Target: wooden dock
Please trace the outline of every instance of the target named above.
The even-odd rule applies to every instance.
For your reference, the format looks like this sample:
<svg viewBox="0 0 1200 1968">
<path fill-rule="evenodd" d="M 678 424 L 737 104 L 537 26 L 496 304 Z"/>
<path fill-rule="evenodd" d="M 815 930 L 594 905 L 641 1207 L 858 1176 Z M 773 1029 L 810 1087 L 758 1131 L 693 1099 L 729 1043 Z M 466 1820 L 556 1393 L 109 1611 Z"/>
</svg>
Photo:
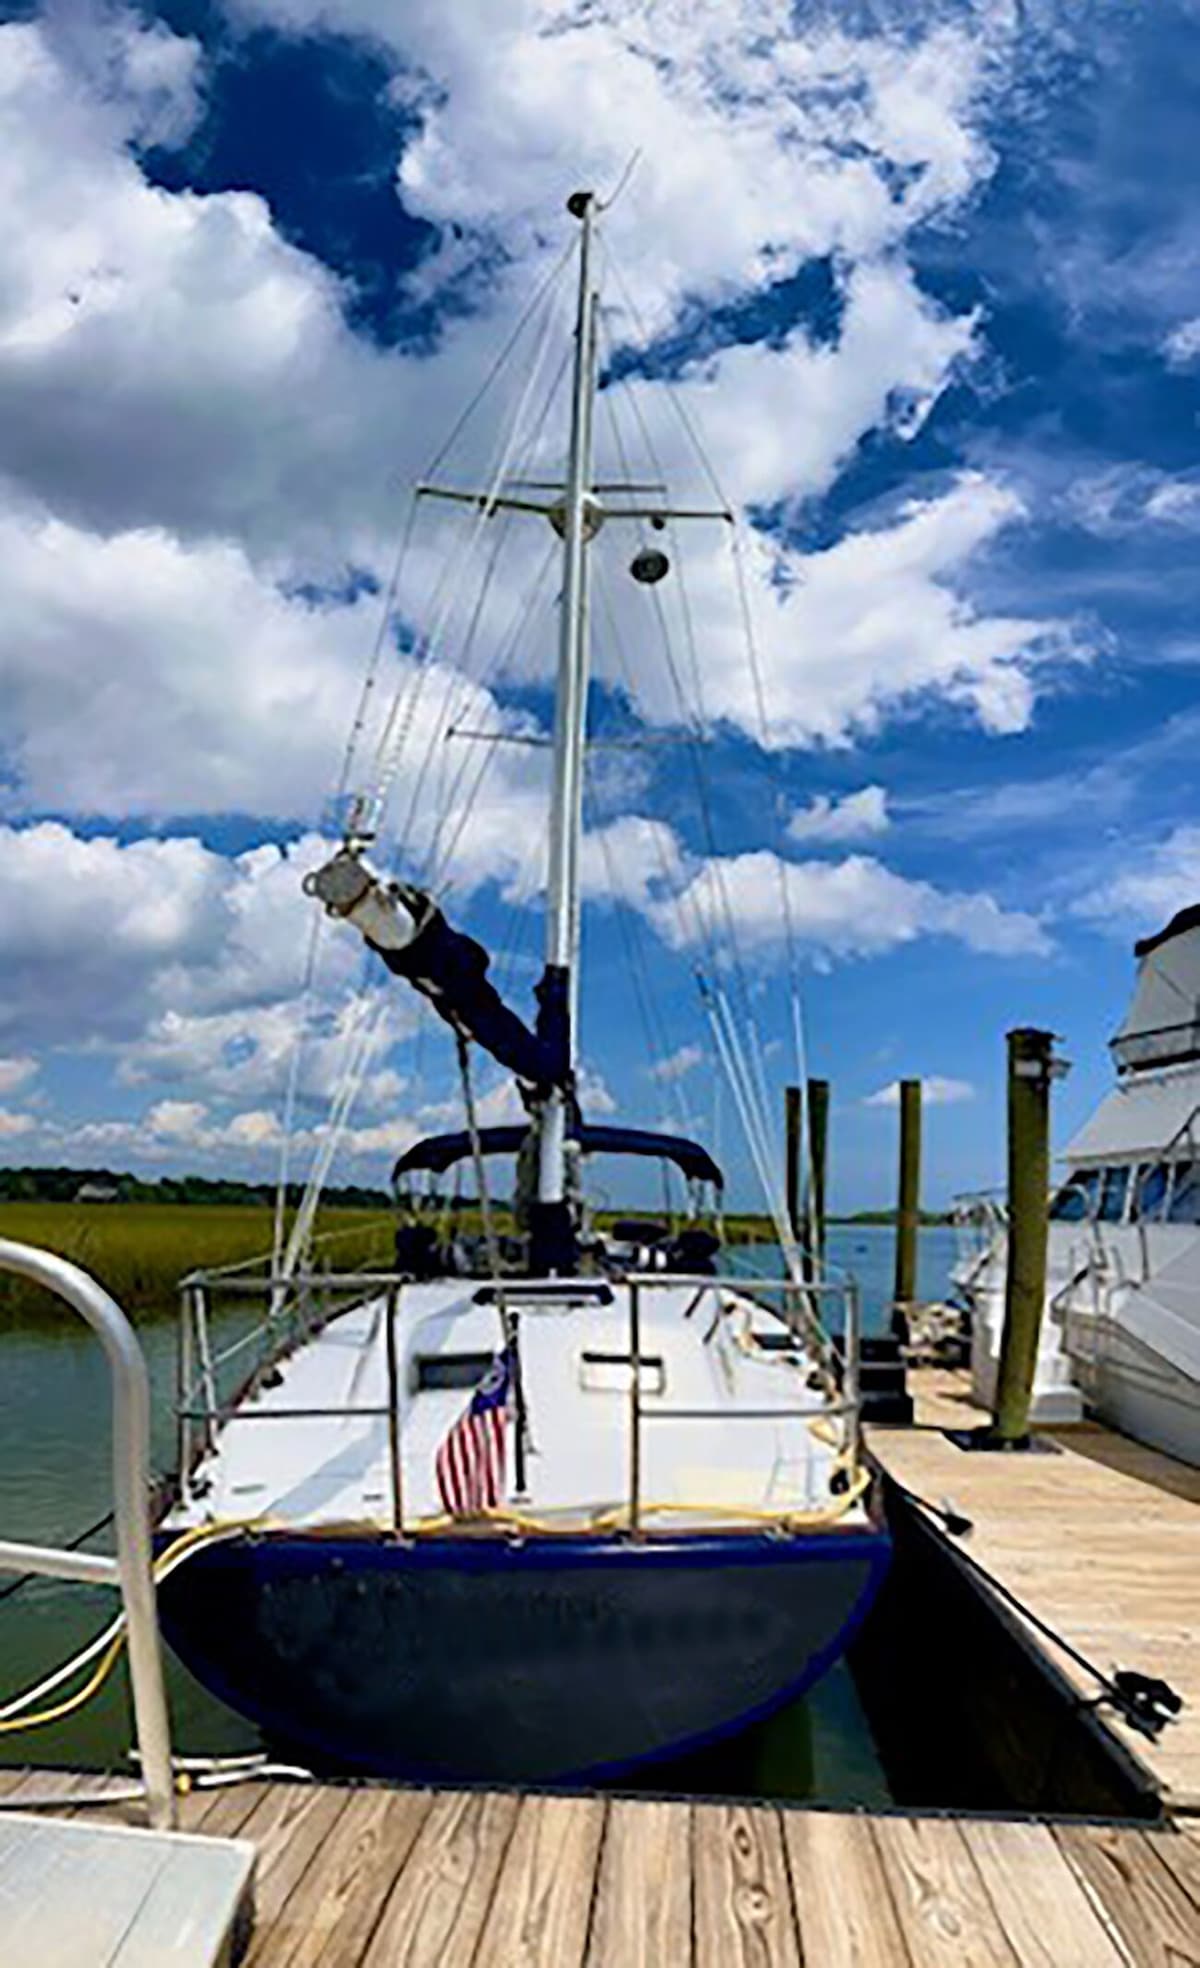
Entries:
<svg viewBox="0 0 1200 1968">
<path fill-rule="evenodd" d="M 1178 1829 L 899 1813 L 865 1815 L 743 1804 L 247 1782 L 185 1798 L 183 1826 L 194 1834 L 246 1838 L 257 1848 L 257 1920 L 245 1968 L 588 1968 L 967 1968 L 1196 1968 L 1200 1961 L 1200 1840 Z M 28 1809 L 53 1796 L 71 1819 L 139 1820 L 140 1806 L 90 1801 L 115 1786 L 100 1777 L 7 1773 L 7 1802 Z"/>
<path fill-rule="evenodd" d="M 948 1440 L 943 1430 L 980 1425 L 985 1418 L 970 1404 L 968 1376 L 925 1368 L 909 1377 L 917 1408 L 916 1427 L 869 1427 L 869 1449 L 887 1473 L 906 1488 L 938 1505 L 949 1498 L 975 1525 L 960 1549 L 1104 1671 L 1121 1664 L 1167 1680 L 1185 1700 L 1182 1714 L 1153 1742 L 1102 1709 L 1097 1716 L 1150 1780 L 1169 1811 L 1200 1811 L 1200 1472 L 1094 1424 L 1047 1431 L 1059 1454 L 1002 1455 L 966 1453 Z M 1029 1641 L 1075 1696 L 1095 1697 L 1096 1685 L 1067 1655 L 1026 1624 Z M 921 1513 L 952 1554 L 957 1546 L 932 1516 Z"/>
</svg>

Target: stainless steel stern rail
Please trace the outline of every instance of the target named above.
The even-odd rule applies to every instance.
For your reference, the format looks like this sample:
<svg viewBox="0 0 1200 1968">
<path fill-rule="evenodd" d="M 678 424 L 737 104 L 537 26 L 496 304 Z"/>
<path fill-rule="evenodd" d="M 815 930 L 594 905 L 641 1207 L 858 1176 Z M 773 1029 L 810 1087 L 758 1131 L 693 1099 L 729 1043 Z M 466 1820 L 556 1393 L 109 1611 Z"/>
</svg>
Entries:
<svg viewBox="0 0 1200 1968">
<path fill-rule="evenodd" d="M 153 1577 L 150 1511 L 150 1395 L 144 1356 L 131 1325 L 113 1299 L 83 1270 L 57 1255 L 14 1241 L 0 1239 L 0 1269 L 16 1273 L 54 1292 L 85 1320 L 100 1340 L 109 1364 L 112 1393 L 113 1487 L 116 1557 L 0 1541 L 0 1571 L 30 1572 L 76 1581 L 119 1586 L 125 1611 L 134 1714 L 150 1824 L 157 1829 L 173 1829 L 176 1821 L 169 1727 Z"/>
</svg>

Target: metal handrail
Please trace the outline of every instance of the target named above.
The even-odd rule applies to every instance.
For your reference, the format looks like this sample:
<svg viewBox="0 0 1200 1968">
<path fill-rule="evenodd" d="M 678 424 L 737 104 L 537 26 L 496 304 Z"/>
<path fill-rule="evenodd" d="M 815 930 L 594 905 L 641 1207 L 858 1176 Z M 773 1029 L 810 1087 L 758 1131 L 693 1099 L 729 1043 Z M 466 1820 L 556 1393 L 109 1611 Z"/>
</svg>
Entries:
<svg viewBox="0 0 1200 1968">
<path fill-rule="evenodd" d="M 119 1585 L 125 1611 L 135 1725 L 151 1826 L 172 1830 L 176 1821 L 170 1738 L 153 1575 L 150 1511 L 150 1395 L 145 1359 L 133 1329 L 117 1304 L 90 1275 L 60 1256 L 14 1241 L 0 1238 L 0 1269 L 16 1273 L 56 1294 L 84 1319 L 100 1340 L 109 1365 L 112 1394 L 113 1493 L 117 1552 L 115 1558 L 0 1540 L 0 1570 L 35 1573 L 80 1582 Z"/>
<path fill-rule="evenodd" d="M 645 1420 L 688 1419 L 842 1419 L 845 1425 L 844 1451 L 853 1467 L 857 1467 L 861 1456 L 861 1395 L 860 1391 L 861 1295 L 856 1279 L 799 1283 L 793 1279 L 730 1277 L 685 1278 L 668 1273 L 632 1273 L 624 1280 L 629 1289 L 629 1352 L 630 1372 L 628 1524 L 632 1537 L 641 1537 L 642 1424 Z M 803 1408 L 688 1410 L 668 1407 L 644 1407 L 641 1389 L 641 1292 L 675 1286 L 682 1282 L 696 1283 L 712 1290 L 735 1290 L 740 1297 L 754 1299 L 756 1293 L 783 1293 L 788 1310 L 791 1299 L 808 1293 L 840 1296 L 843 1302 L 844 1320 L 841 1365 L 841 1399 Z M 762 1307 L 791 1329 L 787 1316 L 768 1304 Z M 827 1345 L 829 1337 L 814 1318 L 818 1338 Z"/>
<path fill-rule="evenodd" d="M 854 1467 L 861 1457 L 861 1400 L 860 1391 L 861 1295 L 855 1279 L 798 1281 L 792 1278 L 657 1272 L 632 1272 L 621 1280 L 629 1289 L 630 1428 L 629 1529 L 640 1536 L 642 1420 L 754 1419 L 839 1420 L 844 1424 L 843 1452 Z M 826 1369 L 841 1376 L 833 1398 L 806 1406 L 734 1409 L 642 1408 L 640 1312 L 642 1291 L 678 1288 L 683 1285 L 736 1294 L 740 1300 L 762 1301 L 761 1308 L 812 1348 Z M 180 1476 L 185 1498 L 191 1473 L 190 1427 L 199 1423 L 210 1445 L 216 1430 L 233 1420 L 382 1420 L 387 1422 L 393 1535 L 405 1536 L 401 1426 L 395 1326 L 403 1281 L 396 1273 L 352 1273 L 319 1280 L 355 1290 L 386 1286 L 384 1338 L 387 1385 L 387 1404 L 331 1404 L 255 1407 L 236 1400 L 222 1405 L 210 1391 L 210 1370 L 227 1355 L 209 1356 L 209 1372 L 193 1372 L 188 1356 L 197 1303 L 215 1281 L 209 1273 L 192 1272 L 182 1292 L 183 1337 L 177 1417 L 181 1428 Z M 792 1317 L 800 1300 L 840 1297 L 844 1310 L 842 1349 L 835 1366 L 830 1338 L 813 1310 L 797 1321 Z M 785 1300 L 782 1309 L 768 1301 L 779 1294 Z M 571 1281 L 551 1281 L 568 1290 Z M 269 1321 L 254 1334 L 272 1330 Z"/>
</svg>

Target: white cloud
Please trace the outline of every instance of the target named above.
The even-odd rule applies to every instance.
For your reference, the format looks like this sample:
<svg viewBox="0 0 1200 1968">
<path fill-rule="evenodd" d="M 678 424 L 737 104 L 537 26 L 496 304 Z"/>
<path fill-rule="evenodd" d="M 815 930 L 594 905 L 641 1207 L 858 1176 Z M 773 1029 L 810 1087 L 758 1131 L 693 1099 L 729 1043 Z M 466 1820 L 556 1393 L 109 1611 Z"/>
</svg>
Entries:
<svg viewBox="0 0 1200 1968">
<path fill-rule="evenodd" d="M 685 293 L 753 285 L 811 253 L 837 251 L 845 268 L 843 321 L 835 344 L 733 347 L 679 385 L 736 498 L 796 499 L 822 489 L 865 432 L 888 422 L 907 429 L 972 347 L 972 320 L 947 316 L 919 292 L 898 248 L 907 226 L 965 196 L 989 162 L 971 128 L 980 36 L 945 32 L 900 42 L 783 31 L 772 54 L 746 28 L 784 15 L 746 0 L 741 10 L 634 8 L 575 24 L 561 9 L 524 5 L 481 35 L 471 5 L 406 8 L 400 40 L 439 84 L 424 106 L 425 137 L 405 156 L 433 215 L 474 223 L 487 185 L 487 233 L 510 253 L 473 314 L 451 322 L 432 356 L 379 352 L 348 333 L 334 277 L 277 235 L 263 202 L 249 193 L 173 196 L 145 183 L 127 149 L 140 113 L 128 88 L 98 82 L 45 23 L 0 29 L 1 194 L 26 222 L 0 249 L 0 391 L 11 498 L 0 520 L 0 574 L 12 599 L 5 645 L 17 798 L 35 809 L 70 785 L 74 810 L 118 815 L 230 809 L 306 816 L 329 785 L 378 604 L 305 603 L 295 583 L 336 574 L 352 558 L 382 568 L 395 523 L 393 484 L 418 472 L 496 347 L 563 226 L 557 185 L 529 164 L 547 153 L 546 92 L 579 140 L 578 104 L 566 85 L 584 63 L 592 90 L 649 118 L 655 135 L 630 195 L 610 215 L 620 249 L 653 240 L 640 272 L 673 309 Z M 1016 511 L 1003 494 L 976 488 L 926 511 L 947 540 L 936 566 L 871 568 L 862 535 L 841 558 L 748 556 L 774 721 L 771 743 L 806 742 L 872 723 L 918 688 L 947 686 L 1000 729 L 1027 717 L 1040 624 L 980 621 L 944 584 Z M 761 735 L 720 540 L 697 536 L 697 592 L 713 630 L 709 709 Z M 194 63 L 193 47 L 121 26 L 121 72 Z M 637 383 L 638 405 L 670 462 L 696 475 L 658 383 Z M 419 615 L 449 532 L 434 530 L 406 573 L 402 599 Z M 502 574 L 483 634 L 496 631 L 533 552 L 522 545 Z M 307 14 L 387 33 L 393 18 L 369 7 Z M 651 677 L 639 694 L 651 717 L 676 715 L 668 683 Z M 634 134 L 597 123 L 602 155 L 623 162 Z M 100 688 L 85 694 L 62 688 L 83 647 Z M 546 672 L 553 636 L 523 638 L 525 670 Z M 895 602 L 919 604 L 919 634 L 886 627 Z M 922 543 L 907 519 L 894 532 L 895 559 L 911 562 Z M 496 814 L 476 840 L 494 848 L 513 832 Z M 977 517 L 969 539 L 954 522 L 968 499 Z M 664 102 L 687 141 L 665 142 Z M 731 201 L 728 225 L 714 222 L 715 194 Z M 470 445 L 456 463 L 467 476 L 481 464 Z M 852 619 L 841 597 L 843 579 L 858 589 Z M 902 194 L 891 185 L 895 165 L 911 174 Z M 820 632 L 830 607 L 841 636 Z M 454 167 L 432 176 L 431 152 Z M 472 163 L 486 140 L 489 170 Z M 899 654 L 902 688 L 887 680 Z"/>
<path fill-rule="evenodd" d="M 701 1063 L 705 1055 L 702 1047 L 694 1043 L 685 1043 L 667 1056 L 653 1063 L 648 1070 L 651 1078 L 657 1081 L 667 1083 L 679 1081 Z"/>
<path fill-rule="evenodd" d="M 870 856 L 852 855 L 840 861 L 788 862 L 767 849 L 701 863 L 679 896 L 650 902 L 646 911 L 665 939 L 676 947 L 691 947 L 706 931 L 720 949 L 728 925 L 734 928 L 743 948 L 756 952 L 780 951 L 784 945 L 789 912 L 795 941 L 803 948 L 840 957 L 879 954 L 925 935 L 946 935 L 985 955 L 1045 954 L 1051 945 L 1044 929 L 1031 914 L 1003 910 L 990 895 L 941 890 L 929 882 L 901 877 Z"/>
<path fill-rule="evenodd" d="M 1073 516 L 1085 529 L 1103 538 L 1115 538 L 1156 525 L 1194 530 L 1200 526 L 1200 476 L 1189 472 L 1170 473 L 1149 464 L 1123 463 L 1075 481 L 1066 501 Z"/>
<path fill-rule="evenodd" d="M 34 1117 L 24 1113 L 0 1109 L 0 1138 L 14 1138 L 30 1133 L 36 1125 Z"/>
<path fill-rule="evenodd" d="M 1190 367 L 1200 356 L 1200 315 L 1178 323 L 1166 336 L 1161 346 L 1169 366 L 1177 368 Z"/>
<path fill-rule="evenodd" d="M 792 506 L 825 490 L 870 431 L 910 435 L 977 346 L 982 324 L 924 294 L 905 255 L 911 228 L 953 216 L 993 168 L 980 113 L 1010 47 L 1002 10 L 976 9 L 955 24 L 855 36 L 796 17 L 787 0 L 608 0 L 579 10 L 555 0 L 410 0 L 240 0 L 240 13 L 302 30 L 344 27 L 391 46 L 422 132 L 396 163 L 407 209 L 460 231 L 412 280 L 436 301 L 466 272 L 471 305 L 445 315 L 433 351 L 380 350 L 348 329 L 341 281 L 284 239 L 253 192 L 170 194 L 142 177 L 136 146 L 185 139 L 206 86 L 196 43 L 115 9 L 52 7 L 41 20 L 0 26 L 0 197 L 23 221 L 0 236 L 0 545 L 3 810 L 12 822 L 49 811 L 87 816 L 89 839 L 53 822 L 0 829 L 0 952 L 8 985 L 0 1025 L 9 1045 L 91 1046 L 150 1103 L 142 1120 L 97 1119 L 95 1141 L 150 1143 L 149 1152 L 269 1154 L 311 914 L 298 880 L 323 846 L 317 837 L 228 857 L 189 837 L 117 840 L 94 826 L 232 813 L 307 823 L 332 782 L 380 604 L 343 584 L 350 565 L 385 576 L 399 520 L 394 486 L 418 476 L 570 230 L 561 202 L 581 174 L 603 189 L 641 145 L 634 181 L 606 220 L 607 244 L 652 335 L 826 258 L 840 292 L 836 334 L 729 348 L 684 371 L 678 395 L 704 431 L 732 499 Z M 1061 625 L 986 614 L 971 601 L 973 562 L 1024 515 L 1003 485 L 974 474 L 817 554 L 782 551 L 752 532 L 744 557 L 769 721 L 764 729 L 721 526 L 690 533 L 686 599 L 704 634 L 701 711 L 767 746 L 844 743 L 940 696 L 996 732 L 1026 725 L 1044 672 L 1077 651 Z M 404 693 L 411 725 L 392 808 L 410 874 L 434 860 L 456 903 L 489 879 L 528 900 L 545 879 L 545 754 L 525 749 L 446 745 L 447 723 L 520 730 L 468 651 L 471 595 L 500 526 L 423 511 L 398 596 L 407 623 L 438 632 L 418 685 L 408 656 L 384 663 L 375 702 Z M 983 949 L 1039 947 L 1040 927 L 981 896 L 948 894 L 858 859 L 780 864 L 804 942 L 837 954 L 945 932 Z M 632 814 L 591 835 L 582 852 L 585 889 L 640 908 L 671 942 L 696 944 L 717 878 L 666 823 Z M 614 525 L 596 545 L 598 575 L 622 563 L 614 616 L 637 660 L 633 708 L 657 724 L 681 715 L 668 666 L 647 633 L 649 598 L 623 577 L 630 543 Z M 357 943 L 332 934 L 300 1094 L 319 1101 L 336 1082 L 362 969 Z M 501 646 L 541 543 L 515 520 L 479 623 L 479 651 Z M 660 380 L 609 397 L 629 427 L 631 396 L 682 495 L 699 479 Z M 390 1112 L 405 1089 L 381 1055 L 351 1152 L 390 1152 L 413 1123 Z M 731 857 L 742 934 L 772 950 L 773 856 Z M 548 608 L 521 628 L 492 682 L 544 680 L 554 659 Z M 450 461 L 464 483 L 484 468 L 497 421 L 481 418 Z M 605 317 L 611 338 L 637 340 L 642 332 L 615 288 Z M 682 573 L 663 587 L 677 658 L 684 645 Z M 598 673 L 620 685 L 611 637 L 597 631 Z M 824 816 L 845 829 L 870 787 Z M 601 467 L 619 466 L 602 404 Z M 408 1029 L 391 999 L 381 1046 Z"/>
<path fill-rule="evenodd" d="M 806 809 L 796 810 L 789 820 L 787 831 L 790 838 L 803 843 L 824 842 L 848 843 L 875 836 L 886 831 L 890 824 L 885 788 L 877 785 L 870 785 L 836 799 L 828 795 L 816 795 Z"/>
<path fill-rule="evenodd" d="M 974 1099 L 976 1090 L 972 1083 L 958 1078 L 930 1074 L 920 1080 L 923 1105 L 931 1106 L 957 1104 Z M 899 1105 L 900 1081 L 893 1081 L 864 1098 L 863 1105 L 894 1108 Z"/>
<path fill-rule="evenodd" d="M 610 229 L 640 304 L 663 318 L 686 296 L 760 284 L 811 256 L 835 252 L 861 257 L 887 251 L 916 223 L 951 211 L 989 174 L 993 159 L 974 126 L 989 57 L 1008 37 L 994 9 L 961 26 L 899 36 L 845 35 L 822 24 L 801 25 L 788 0 L 618 0 L 582 9 L 561 0 L 510 0 L 502 10 L 479 0 L 412 0 L 400 11 L 385 0 L 242 0 L 243 11 L 300 30 L 336 26 L 390 44 L 404 69 L 399 89 L 419 108 L 423 132 L 406 150 L 398 175 L 407 208 L 501 244 L 507 254 L 527 259 L 567 194 L 581 184 L 611 191 L 635 150 L 641 155 L 629 192 L 613 209 Z"/>
<path fill-rule="evenodd" d="M 847 536 L 828 548 L 807 554 L 777 549 L 756 533 L 746 541 L 750 607 L 766 702 L 761 708 L 726 555 L 717 552 L 688 574 L 687 591 L 692 619 L 704 623 L 703 675 L 689 694 L 709 720 L 727 720 L 770 749 L 842 743 L 878 730 L 889 717 L 915 713 L 935 700 L 961 706 L 992 733 L 1010 733 L 1028 726 L 1043 674 L 1053 683 L 1065 664 L 1084 661 L 1091 652 L 1068 624 L 1038 618 L 982 614 L 964 592 L 972 562 L 1026 515 L 1017 494 L 976 473 L 966 473 L 939 496 L 907 503 L 891 521 Z M 688 645 L 679 613 L 683 589 L 664 597 L 664 607 L 675 610 L 676 673 L 663 660 L 648 623 L 624 636 L 640 653 L 635 695 L 642 714 L 665 722 L 679 719 L 678 650 Z"/>
<path fill-rule="evenodd" d="M 1164 925 L 1179 909 L 1195 904 L 1200 895 L 1200 826 L 1182 823 L 1159 841 L 1129 842 L 1127 859 L 1123 863 L 1110 856 L 1108 864 L 1069 905 L 1072 913 L 1099 928 L 1125 939 L 1131 930 L 1146 933 Z"/>
<path fill-rule="evenodd" d="M 0 1057 L 0 1095 L 5 1095 L 25 1087 L 37 1074 L 39 1069 L 38 1062 L 28 1054 L 20 1056 Z"/>
<path fill-rule="evenodd" d="M 1003 909 L 989 894 L 952 891 L 898 875 L 873 857 L 853 853 L 838 860 L 790 860 L 768 849 L 708 858 L 690 856 L 667 823 L 630 816 L 588 837 L 588 892 L 596 899 L 619 900 L 643 913 L 669 946 L 684 951 L 704 947 L 717 959 L 736 935 L 743 948 L 761 954 L 780 952 L 786 943 L 788 916 L 797 945 L 829 956 L 874 955 L 929 934 L 951 936 L 978 953 L 999 955 L 1046 954 L 1052 946 L 1041 921 L 1026 912 Z M 606 866 L 599 849 L 605 836 L 624 847 L 624 853 L 611 852 Z"/>
</svg>

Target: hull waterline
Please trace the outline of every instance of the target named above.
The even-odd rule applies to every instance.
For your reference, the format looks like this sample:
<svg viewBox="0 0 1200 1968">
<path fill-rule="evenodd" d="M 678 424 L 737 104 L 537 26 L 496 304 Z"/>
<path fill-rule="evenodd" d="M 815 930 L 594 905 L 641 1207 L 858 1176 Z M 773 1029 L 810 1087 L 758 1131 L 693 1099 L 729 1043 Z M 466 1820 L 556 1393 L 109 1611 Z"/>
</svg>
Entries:
<svg viewBox="0 0 1200 1968">
<path fill-rule="evenodd" d="M 518 1543 L 490 1539 L 424 1539 L 412 1544 L 360 1537 L 276 1535 L 230 1541 L 200 1553 L 159 1589 L 164 1633 L 181 1659 L 210 1690 L 261 1728 L 271 1744 L 322 1769 L 444 1782 L 548 1782 L 609 1777 L 717 1740 L 804 1693 L 840 1656 L 875 1598 L 889 1561 L 887 1532 L 868 1527 L 804 1536 L 734 1535 L 634 1545 L 593 1537 Z"/>
</svg>

